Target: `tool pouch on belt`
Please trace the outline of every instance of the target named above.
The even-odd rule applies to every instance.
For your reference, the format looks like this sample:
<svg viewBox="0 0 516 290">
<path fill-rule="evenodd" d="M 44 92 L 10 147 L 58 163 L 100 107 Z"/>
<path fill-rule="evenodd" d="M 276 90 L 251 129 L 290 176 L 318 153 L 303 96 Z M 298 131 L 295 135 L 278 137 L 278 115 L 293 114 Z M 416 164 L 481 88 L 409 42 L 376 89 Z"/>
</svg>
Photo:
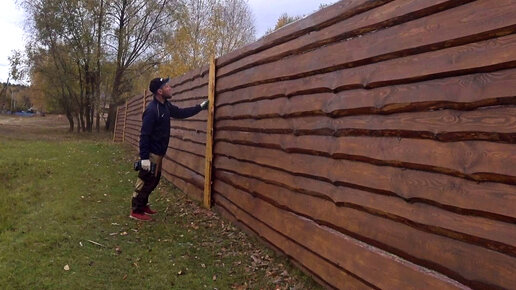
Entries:
<svg viewBox="0 0 516 290">
<path fill-rule="evenodd" d="M 151 162 L 151 171 L 154 176 L 157 177 L 160 172 L 161 172 L 163 156 L 158 155 L 151 153 L 149 157 L 149 158 Z M 154 171 L 152 171 L 153 167 L 154 164 Z"/>
</svg>

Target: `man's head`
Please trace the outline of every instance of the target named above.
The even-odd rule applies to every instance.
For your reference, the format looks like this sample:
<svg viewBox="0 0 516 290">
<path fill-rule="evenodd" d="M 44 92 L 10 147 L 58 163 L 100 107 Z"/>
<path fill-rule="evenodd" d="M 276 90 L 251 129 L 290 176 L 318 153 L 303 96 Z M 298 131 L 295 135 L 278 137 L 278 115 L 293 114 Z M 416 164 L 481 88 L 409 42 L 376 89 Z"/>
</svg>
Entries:
<svg viewBox="0 0 516 290">
<path fill-rule="evenodd" d="M 149 87 L 149 89 L 154 95 L 161 96 L 166 99 L 170 99 L 171 97 L 172 90 L 168 83 L 169 79 L 170 78 L 155 78 L 150 82 Z"/>
</svg>

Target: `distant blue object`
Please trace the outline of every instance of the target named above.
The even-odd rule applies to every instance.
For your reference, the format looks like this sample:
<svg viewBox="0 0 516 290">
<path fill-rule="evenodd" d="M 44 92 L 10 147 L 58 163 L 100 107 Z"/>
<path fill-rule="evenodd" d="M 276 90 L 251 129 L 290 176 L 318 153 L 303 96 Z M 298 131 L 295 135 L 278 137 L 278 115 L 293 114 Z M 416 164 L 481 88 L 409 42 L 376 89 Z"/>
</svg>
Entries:
<svg viewBox="0 0 516 290">
<path fill-rule="evenodd" d="M 36 114 L 33 113 L 30 113 L 23 111 L 19 112 L 16 112 L 15 115 L 17 116 L 28 117 L 32 117 Z"/>
</svg>

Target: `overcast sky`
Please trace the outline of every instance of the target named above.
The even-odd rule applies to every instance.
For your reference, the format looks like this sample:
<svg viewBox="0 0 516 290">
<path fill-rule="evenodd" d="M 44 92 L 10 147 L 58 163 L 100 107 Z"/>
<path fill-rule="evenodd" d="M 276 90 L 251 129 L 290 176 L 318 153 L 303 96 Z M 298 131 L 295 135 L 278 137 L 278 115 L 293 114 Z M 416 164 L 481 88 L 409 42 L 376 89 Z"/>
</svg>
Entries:
<svg viewBox="0 0 516 290">
<path fill-rule="evenodd" d="M 291 16 L 305 16 L 310 14 L 317 10 L 320 4 L 331 4 L 337 2 L 337 0 L 248 0 L 254 15 L 257 37 L 260 38 L 268 28 L 272 28 L 281 14 L 286 13 Z M 4 82 L 7 80 L 9 67 L 8 57 L 13 49 L 24 50 L 25 40 L 23 26 L 23 11 L 17 7 L 14 0 L 0 0 L 0 36 L 2 40 L 0 46 L 0 82 Z"/>
</svg>

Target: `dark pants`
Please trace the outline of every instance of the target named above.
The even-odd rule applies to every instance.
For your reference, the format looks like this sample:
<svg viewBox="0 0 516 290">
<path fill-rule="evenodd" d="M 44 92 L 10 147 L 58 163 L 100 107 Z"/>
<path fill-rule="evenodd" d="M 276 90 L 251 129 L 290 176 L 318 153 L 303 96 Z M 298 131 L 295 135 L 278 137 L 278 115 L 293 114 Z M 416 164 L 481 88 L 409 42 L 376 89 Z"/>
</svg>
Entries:
<svg viewBox="0 0 516 290">
<path fill-rule="evenodd" d="M 159 183 L 161 175 L 162 156 L 151 154 L 150 157 L 150 161 L 156 164 L 156 170 L 154 174 L 149 171 L 141 170 L 139 171 L 134 193 L 133 192 L 132 204 L 132 208 L 133 212 L 138 213 L 143 213 L 143 209 L 148 205 L 148 199 L 153 190 L 156 188 Z"/>
</svg>

